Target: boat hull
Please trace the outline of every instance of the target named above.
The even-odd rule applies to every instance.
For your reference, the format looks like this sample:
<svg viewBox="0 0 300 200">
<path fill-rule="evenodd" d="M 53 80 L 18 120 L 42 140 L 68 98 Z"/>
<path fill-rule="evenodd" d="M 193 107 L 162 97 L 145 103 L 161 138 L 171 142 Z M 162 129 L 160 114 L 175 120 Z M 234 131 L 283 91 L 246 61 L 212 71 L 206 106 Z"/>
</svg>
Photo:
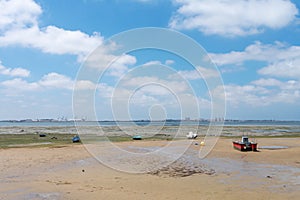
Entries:
<svg viewBox="0 0 300 200">
<path fill-rule="evenodd" d="M 142 137 L 138 135 L 134 136 L 131 138 L 134 140 L 142 140 Z"/>
<path fill-rule="evenodd" d="M 72 139 L 73 144 L 74 143 L 76 143 L 80 142 L 80 137 L 78 136 L 74 136 Z"/>
<path fill-rule="evenodd" d="M 235 141 L 233 141 L 233 145 L 234 149 L 236 149 L 240 151 L 257 151 L 257 143 L 252 143 L 248 144 Z"/>
</svg>

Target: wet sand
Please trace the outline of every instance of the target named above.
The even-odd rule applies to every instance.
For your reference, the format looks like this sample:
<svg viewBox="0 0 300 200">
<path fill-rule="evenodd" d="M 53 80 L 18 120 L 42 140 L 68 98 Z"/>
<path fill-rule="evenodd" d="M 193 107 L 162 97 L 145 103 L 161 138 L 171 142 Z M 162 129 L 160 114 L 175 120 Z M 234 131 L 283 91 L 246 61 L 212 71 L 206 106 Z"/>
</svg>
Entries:
<svg viewBox="0 0 300 200">
<path fill-rule="evenodd" d="M 183 156 L 171 165 L 160 170 L 142 174 L 131 174 L 114 170 L 101 164 L 88 153 L 83 145 L 68 145 L 53 147 L 16 148 L 0 149 L 0 199 L 73 199 L 205 199 L 299 199 L 300 193 L 298 189 L 300 185 L 300 138 L 259 138 L 258 143 L 262 146 L 284 145 L 289 148 L 275 150 L 261 149 L 257 152 L 239 152 L 232 148 L 231 139 L 221 138 L 208 157 L 202 160 L 197 157 L 201 145 L 195 145 L 195 142 L 200 143 L 201 137 L 193 142 L 191 146 Z M 118 143 L 119 147 L 126 148 L 148 150 L 154 147 L 166 145 L 167 141 L 133 141 Z M 137 163 L 132 161 L 129 165 Z"/>
<path fill-rule="evenodd" d="M 54 125 L 50 126 L 12 126 L 0 127 L 0 135 L 3 134 L 77 134 L 77 129 L 82 131 L 84 133 L 101 135 L 110 136 L 124 136 L 124 134 L 140 134 L 144 136 L 152 136 L 157 133 L 169 135 L 177 134 L 180 138 L 181 137 L 185 138 L 186 134 L 191 131 L 200 135 L 206 135 L 209 126 L 181 125 L 183 126 L 115 126 L 103 126 L 100 128 L 97 126 L 57 126 Z M 274 126 L 258 126 L 252 125 L 246 126 L 224 126 L 222 129 L 222 136 L 239 136 L 243 135 L 260 136 L 278 136 L 295 135 L 300 136 L 300 125 L 294 126 L 286 126 L 282 125 Z"/>
</svg>

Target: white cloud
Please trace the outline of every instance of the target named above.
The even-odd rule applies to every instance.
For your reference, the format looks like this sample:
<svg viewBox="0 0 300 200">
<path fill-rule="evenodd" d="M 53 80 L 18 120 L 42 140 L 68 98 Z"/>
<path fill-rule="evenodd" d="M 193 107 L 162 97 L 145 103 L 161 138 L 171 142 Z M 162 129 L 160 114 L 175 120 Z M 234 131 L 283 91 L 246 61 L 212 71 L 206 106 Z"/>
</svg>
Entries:
<svg viewBox="0 0 300 200">
<path fill-rule="evenodd" d="M 110 72 L 108 72 L 110 76 L 120 77 L 126 73 L 129 69 L 128 70 L 128 66 L 133 65 L 135 64 L 137 60 L 136 59 L 135 57 L 127 54 L 125 54 L 115 59 L 115 61 L 109 66 L 108 71 Z"/>
<path fill-rule="evenodd" d="M 154 66 L 160 65 L 164 65 L 160 62 L 162 61 L 155 60 L 154 60 L 147 62 L 142 65 L 145 66 L 149 66 L 156 65 Z"/>
<path fill-rule="evenodd" d="M 42 87 L 51 88 L 68 89 L 73 89 L 74 83 L 72 79 L 70 78 L 61 74 L 55 73 L 53 72 L 46 75 L 45 74 L 39 82 L 38 80 L 38 84 Z"/>
<path fill-rule="evenodd" d="M 38 16 L 42 13 L 42 9 L 41 8 L 38 4 L 31 0 L 4 0 L 0 1 L 0 30 L 3 30 L 15 28 L 25 28 L 29 26 L 36 25 Z"/>
<path fill-rule="evenodd" d="M 289 0 L 238 0 L 234 1 L 228 0 L 203 0 L 199 1 L 195 0 L 174 0 L 175 4 L 180 6 L 169 22 L 169 27 L 177 29 L 188 29 L 186 30 L 196 29 L 207 34 L 215 34 L 225 36 L 241 36 L 255 34 L 262 32 L 266 28 L 278 29 L 286 26 L 294 20 L 295 20 L 298 13 L 297 7 Z"/>
<path fill-rule="evenodd" d="M 275 79 L 269 78 L 271 79 L 262 79 L 256 80 L 247 85 L 242 86 L 236 85 L 226 85 L 225 87 L 226 95 L 226 99 L 229 105 L 233 105 L 233 106 L 237 107 L 241 105 L 249 105 L 254 107 L 258 107 L 262 106 L 271 105 L 275 103 L 287 104 L 288 103 L 298 103 L 300 99 L 300 82 L 294 80 L 284 81 L 280 81 Z"/>
<path fill-rule="evenodd" d="M 164 95 L 169 95 L 173 93 L 169 90 L 167 90 L 171 88 L 166 88 L 165 85 L 160 85 L 153 83 L 154 84 L 150 84 L 140 88 L 135 92 L 140 93 L 141 93 L 146 96 L 145 94 L 152 96 L 158 96 L 162 97 Z"/>
<path fill-rule="evenodd" d="M 246 61 L 252 60 L 259 61 L 263 61 L 272 63 L 273 62 L 277 62 L 281 60 L 290 60 L 299 57 L 300 53 L 300 47 L 298 46 L 289 46 L 285 44 L 280 42 L 276 42 L 273 44 L 262 44 L 261 42 L 257 41 L 255 43 L 248 46 L 242 51 L 232 51 L 228 53 L 220 54 L 215 54 L 213 53 L 209 54 L 212 59 L 217 65 L 240 64 L 241 64 Z"/>
<path fill-rule="evenodd" d="M 101 45 L 86 58 L 81 57 L 82 60 L 78 60 L 81 62 L 85 62 L 83 67 L 89 68 L 93 70 L 97 70 L 102 71 L 104 76 L 120 77 L 126 73 L 129 69 L 129 66 L 135 65 L 137 61 L 136 57 L 128 54 L 121 54 L 121 55 L 115 50 L 118 50 L 119 46 L 115 43 L 110 41 L 110 42 Z"/>
<path fill-rule="evenodd" d="M 137 77 L 133 77 L 129 76 L 131 77 L 125 77 L 125 79 L 123 79 L 121 83 L 123 86 L 130 87 L 134 87 L 141 86 L 147 83 L 157 83 L 159 82 L 159 78 L 152 76 L 154 77 L 150 76 L 146 77 L 147 76 L 141 77 L 143 76 Z"/>
<path fill-rule="evenodd" d="M 33 0 L 14 0 L 10 1 L 0 1 L 0 47 L 11 46 L 17 45 L 29 48 L 34 48 L 46 53 L 62 55 L 67 54 L 76 55 L 79 62 L 84 62 L 87 55 L 93 51 L 93 55 L 88 57 L 89 59 L 85 64 L 85 66 L 103 69 L 114 60 L 116 60 L 110 67 L 109 72 L 111 76 L 120 76 L 128 70 L 127 65 L 131 65 L 136 63 L 136 59 L 134 56 L 126 55 L 119 56 L 114 54 L 114 50 L 119 47 L 113 43 L 103 45 L 104 39 L 100 34 L 95 32 L 91 36 L 78 30 L 67 30 L 54 26 L 49 26 L 41 27 L 38 22 L 39 18 L 42 13 L 42 8 Z M 25 71 L 19 68 L 9 72 L 11 74 L 21 75 L 23 72 L 23 78 L 26 74 Z M 102 47 L 97 48 L 100 44 Z M 46 83 L 50 82 L 48 79 Z"/>
<path fill-rule="evenodd" d="M 100 83 L 97 85 L 97 89 L 100 97 L 107 98 L 111 98 L 114 90 L 114 87 L 110 86 L 105 83 Z"/>
<path fill-rule="evenodd" d="M 267 63 L 267 66 L 257 71 L 259 74 L 263 75 L 279 77 L 299 79 L 300 75 L 300 46 L 288 46 L 287 44 L 276 42 L 273 44 L 263 44 L 260 42 L 256 42 L 248 46 L 242 51 L 233 51 L 228 53 L 220 54 L 210 54 L 213 61 L 218 65 L 231 65 L 233 64 L 239 67 L 246 61 L 259 61 Z M 223 68 L 226 72 L 225 66 Z"/>
<path fill-rule="evenodd" d="M 151 85 L 157 89 L 155 90 L 147 90 L 147 91 L 152 93 L 153 94 L 170 94 L 168 93 L 172 92 L 175 94 L 184 93 L 188 91 L 189 91 L 189 87 L 188 83 L 183 80 L 185 79 L 179 79 L 177 78 L 172 80 L 168 79 L 170 77 L 166 77 L 166 79 L 160 79 L 160 78 L 152 76 L 140 76 L 136 77 L 129 77 L 125 79 L 120 83 L 121 87 L 128 88 L 138 89 L 141 87 L 147 86 L 148 89 L 152 88 L 148 86 L 152 86 Z M 162 90 L 157 90 L 158 87 L 162 88 L 160 89 Z"/>
<path fill-rule="evenodd" d="M 300 90 L 300 81 L 295 80 L 281 81 L 273 78 L 270 78 L 266 79 L 262 79 L 256 80 L 250 83 L 258 86 L 267 87 L 276 87 L 282 90 L 287 91 L 293 91 Z M 275 91 L 278 92 L 280 91 Z"/>
<path fill-rule="evenodd" d="M 243 104 L 254 106 L 258 106 L 270 104 L 268 98 L 266 98 L 267 93 L 268 95 L 268 90 L 262 87 L 251 85 L 240 86 L 236 85 L 227 85 L 223 88 L 225 88 L 226 97 L 226 101 L 231 105 L 236 106 Z"/>
<path fill-rule="evenodd" d="M 17 91 L 31 91 L 40 89 L 40 85 L 39 84 L 34 82 L 32 83 L 30 83 L 20 78 L 14 78 L 16 79 L 8 80 L 4 81 L 0 83 L 0 85 L 4 86 L 7 91 L 11 93 L 13 93 Z"/>
<path fill-rule="evenodd" d="M 207 68 L 198 66 L 197 69 L 193 70 L 190 70 L 178 71 L 178 75 L 182 76 L 185 79 L 189 80 L 206 79 L 210 78 L 219 77 L 219 74 L 217 70 Z"/>
<path fill-rule="evenodd" d="M 186 88 L 182 87 L 183 83 L 177 82 L 173 82 L 161 84 L 165 81 L 159 80 L 159 82 L 142 82 L 143 79 L 147 80 L 156 79 L 155 77 L 140 77 L 140 79 L 135 78 L 133 82 L 139 82 L 141 81 L 143 85 L 140 87 L 133 88 L 127 87 L 120 87 L 116 88 L 112 91 L 114 95 L 109 95 L 107 99 L 102 100 L 102 104 L 106 101 L 111 101 L 114 112 L 115 116 L 128 119 L 125 117 L 127 112 L 131 112 L 138 113 L 143 115 L 142 113 L 147 114 L 141 118 L 148 117 L 149 112 L 153 106 L 158 106 L 164 109 L 168 117 L 169 116 L 179 118 L 182 116 L 190 116 L 193 118 L 199 118 L 199 109 L 202 109 L 206 111 L 209 110 L 210 102 L 206 100 L 199 97 L 199 98 L 189 92 Z"/>
<path fill-rule="evenodd" d="M 175 61 L 173 60 L 166 60 L 165 63 L 165 65 L 171 65 L 175 63 Z"/>
<path fill-rule="evenodd" d="M 276 79 L 270 78 L 268 79 L 261 79 L 253 81 L 252 84 L 265 87 L 266 86 L 275 86 L 280 87 L 283 83 L 280 81 Z"/>
<path fill-rule="evenodd" d="M 1 13 L 0 16 L 0 46 L 19 45 L 26 47 L 39 49 L 46 53 L 59 54 L 69 54 L 81 56 L 85 56 L 103 42 L 103 39 L 97 32 L 90 36 L 78 30 L 76 31 L 66 30 L 53 26 L 39 27 L 38 23 L 38 19 L 42 12 L 41 8 L 37 3 L 32 0 L 14 0 L 12 1 L 1 1 L 0 6 Z"/>
<path fill-rule="evenodd" d="M 149 106 L 160 103 L 161 104 L 163 103 L 156 97 L 152 95 L 154 94 L 149 94 L 148 92 L 143 89 L 144 90 L 139 90 L 135 92 L 133 96 L 129 99 L 131 101 L 127 101 L 132 105 L 135 105 L 137 107 L 142 107 Z M 158 91 L 162 89 L 160 87 Z M 148 89 L 150 88 L 145 88 Z M 153 89 L 153 86 L 152 87 Z"/>
<path fill-rule="evenodd" d="M 149 61 L 143 64 L 143 66 L 159 65 L 171 65 L 175 63 L 175 61 L 173 60 L 165 60 L 165 61 L 163 64 L 161 61 L 157 60 L 151 60 L 153 61 Z"/>
<path fill-rule="evenodd" d="M 292 61 L 286 60 L 280 61 L 269 65 L 259 70 L 258 71 L 259 74 L 264 75 L 279 77 L 287 78 L 291 78 L 300 79 L 300 58 L 294 58 L 296 59 Z"/>
<path fill-rule="evenodd" d="M 70 54 L 75 55 L 82 56 L 86 55 L 97 47 L 102 42 L 102 38 L 97 34 L 90 36 L 80 31 L 72 31 L 66 30 L 53 26 L 49 26 L 41 30 L 38 26 L 33 26 L 33 27 L 21 29 L 13 29 L 5 32 L 0 38 L 0 46 L 19 45 L 26 47 L 35 48 L 39 49 L 46 53 L 57 54 L 61 55 L 64 54 Z"/>
<path fill-rule="evenodd" d="M 210 54 L 214 62 L 221 66 L 221 70 L 226 69 L 227 66 L 240 68 L 247 61 L 256 61 L 261 62 L 260 65 L 266 65 L 257 71 L 259 75 L 262 75 L 266 77 L 251 82 L 248 84 L 240 86 L 238 85 L 226 85 L 225 87 L 227 100 L 229 104 L 238 106 L 242 104 L 246 105 L 257 106 L 271 105 L 277 103 L 285 104 L 288 103 L 297 103 L 300 99 L 300 83 L 299 79 L 300 75 L 300 46 L 289 46 L 283 43 L 277 42 L 273 44 L 263 44 L 260 42 L 256 42 L 248 46 L 242 51 L 234 51 L 223 54 Z"/>
<path fill-rule="evenodd" d="M 22 68 L 8 68 L 2 65 L 0 60 L 0 74 L 5 75 L 17 77 L 28 77 L 30 75 L 30 71 L 26 69 Z"/>
<path fill-rule="evenodd" d="M 104 85 L 100 85 L 90 82 L 92 81 L 86 80 L 79 80 L 73 81 L 70 77 L 60 74 L 53 72 L 45 75 L 39 80 L 35 82 L 29 82 L 25 80 L 20 78 L 16 78 L 11 80 L 7 80 L 0 83 L 4 90 L 10 93 L 16 91 L 20 92 L 23 91 L 33 91 L 40 90 L 40 91 L 52 89 L 58 89 L 73 90 L 74 86 L 75 83 L 76 85 L 76 89 L 79 90 L 90 90 L 100 88 L 98 89 L 103 89 Z"/>
<path fill-rule="evenodd" d="M 176 79 L 172 80 L 168 79 L 162 79 L 158 77 L 152 76 L 127 76 L 120 80 L 117 85 L 111 86 L 105 83 L 99 84 L 97 88 L 99 93 L 99 96 L 104 98 L 109 101 L 119 102 L 118 106 L 122 104 L 127 105 L 128 101 L 135 102 L 139 102 L 140 105 L 152 105 L 156 103 L 159 103 L 164 105 L 171 104 L 172 101 L 169 99 L 176 99 L 178 96 L 187 94 L 189 96 L 192 92 L 188 84 L 184 80 L 180 79 L 180 80 Z"/>
<path fill-rule="evenodd" d="M 98 86 L 94 83 L 88 80 L 78 80 L 74 83 L 76 84 L 75 86 L 76 90 L 95 90 L 97 87 Z"/>
</svg>

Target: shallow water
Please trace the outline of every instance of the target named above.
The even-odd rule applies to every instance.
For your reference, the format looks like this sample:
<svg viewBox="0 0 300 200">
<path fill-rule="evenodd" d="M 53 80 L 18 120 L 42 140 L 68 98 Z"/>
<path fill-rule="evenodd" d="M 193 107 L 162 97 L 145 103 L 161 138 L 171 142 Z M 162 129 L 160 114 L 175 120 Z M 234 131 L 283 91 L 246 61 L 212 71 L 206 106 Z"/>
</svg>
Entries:
<svg viewBox="0 0 300 200">
<path fill-rule="evenodd" d="M 266 149 L 273 150 L 282 149 L 286 149 L 289 147 L 287 146 L 260 146 L 259 149 Z"/>
</svg>

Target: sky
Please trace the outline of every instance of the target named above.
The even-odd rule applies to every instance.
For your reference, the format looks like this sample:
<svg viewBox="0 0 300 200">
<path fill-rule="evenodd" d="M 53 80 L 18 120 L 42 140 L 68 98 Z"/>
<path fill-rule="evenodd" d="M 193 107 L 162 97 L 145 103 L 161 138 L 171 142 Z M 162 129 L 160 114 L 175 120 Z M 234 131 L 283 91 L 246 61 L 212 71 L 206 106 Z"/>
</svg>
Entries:
<svg viewBox="0 0 300 200">
<path fill-rule="evenodd" d="M 189 117 L 193 119 L 217 117 L 232 119 L 300 120 L 300 23 L 299 16 L 300 2 L 295 0 L 197 0 L 30 0 L 0 0 L 0 119 L 79 118 L 105 120 L 184 118 Z M 209 62 L 195 66 L 180 55 L 157 49 L 145 48 L 116 55 L 115 53 L 121 45 L 110 39 L 131 29 L 141 29 L 146 27 L 156 27 L 177 34 L 182 34 L 203 47 L 204 51 L 199 53 L 199 58 L 210 58 Z M 220 110 L 212 102 L 219 97 L 224 99 L 226 106 L 222 104 Z M 158 34 L 143 39 L 164 43 Z M 90 78 L 83 79 L 80 75 L 82 69 L 90 70 Z M 223 84 L 213 88 L 209 86 L 211 77 Z M 183 41 L 182 45 L 189 54 L 197 53 L 188 48 Z M 80 101 L 82 106 L 79 110 L 72 104 Z M 148 34 L 139 34 L 136 39 L 142 39 Z M 80 93 L 82 97 L 74 96 L 74 89 Z M 84 101 L 84 97 L 91 97 L 93 101 Z M 96 49 L 98 58 L 92 58 Z M 103 65 L 110 61 L 111 65 Z M 210 67 L 211 62 L 215 68 Z"/>
</svg>

